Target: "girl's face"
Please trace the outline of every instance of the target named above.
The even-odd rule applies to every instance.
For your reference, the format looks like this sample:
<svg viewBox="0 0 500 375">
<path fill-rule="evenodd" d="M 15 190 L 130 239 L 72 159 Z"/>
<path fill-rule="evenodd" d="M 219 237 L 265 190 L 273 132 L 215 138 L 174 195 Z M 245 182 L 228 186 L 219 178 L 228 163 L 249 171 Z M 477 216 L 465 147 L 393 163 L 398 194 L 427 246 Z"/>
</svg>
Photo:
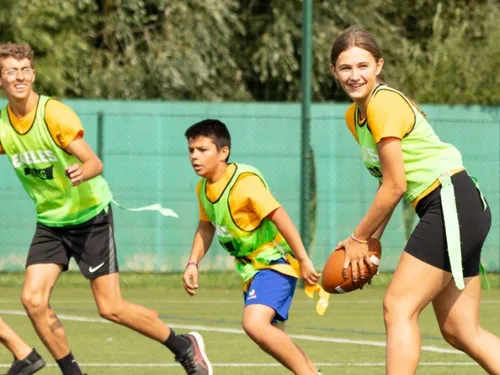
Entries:
<svg viewBox="0 0 500 375">
<path fill-rule="evenodd" d="M 330 68 L 335 77 L 339 82 L 344 91 L 356 102 L 364 101 L 370 97 L 377 84 L 377 77 L 381 72 L 383 64 L 383 59 L 376 61 L 372 54 L 367 50 L 357 47 L 351 47 L 340 54 L 336 61 L 335 65 L 331 65 Z"/>
</svg>

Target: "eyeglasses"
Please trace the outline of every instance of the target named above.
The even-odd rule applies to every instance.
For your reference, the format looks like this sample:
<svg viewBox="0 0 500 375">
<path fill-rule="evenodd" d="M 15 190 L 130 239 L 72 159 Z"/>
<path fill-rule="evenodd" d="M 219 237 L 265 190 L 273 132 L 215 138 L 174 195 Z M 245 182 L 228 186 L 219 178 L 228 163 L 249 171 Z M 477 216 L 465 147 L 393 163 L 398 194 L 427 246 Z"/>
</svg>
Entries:
<svg viewBox="0 0 500 375">
<path fill-rule="evenodd" d="M 14 69 L 16 68 L 9 69 L 4 72 L 6 76 L 8 82 L 12 82 L 16 80 L 18 73 L 20 72 L 22 73 L 24 77 L 28 79 L 32 77 L 34 72 L 34 69 L 29 67 L 24 67 L 26 68 L 18 69 Z"/>
</svg>

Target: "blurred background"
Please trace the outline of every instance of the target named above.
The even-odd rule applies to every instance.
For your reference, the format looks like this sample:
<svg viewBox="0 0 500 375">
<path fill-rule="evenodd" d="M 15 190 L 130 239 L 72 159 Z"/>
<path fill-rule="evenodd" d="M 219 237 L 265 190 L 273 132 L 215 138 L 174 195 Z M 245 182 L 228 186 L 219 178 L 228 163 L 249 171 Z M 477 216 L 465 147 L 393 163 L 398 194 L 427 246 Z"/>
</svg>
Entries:
<svg viewBox="0 0 500 375">
<path fill-rule="evenodd" d="M 459 147 L 468 171 L 478 178 L 493 211 L 493 224 L 482 259 L 488 271 L 500 272 L 500 106 L 500 77 L 497 72 L 500 59 L 500 3 L 494 0 L 449 0 L 445 2 L 430 0 L 365 0 L 311 1 L 308 12 L 302 1 L 285 0 L 1 0 L 0 42 L 28 42 L 35 51 L 36 92 L 58 98 L 74 109 L 83 121 L 87 140 L 105 162 L 104 174 L 118 203 L 130 208 L 159 203 L 176 211 L 180 218 L 166 218 L 151 212 L 130 213 L 114 207 L 119 260 L 122 271 L 159 272 L 181 272 L 188 257 L 199 215 L 195 189 L 198 179 L 189 164 L 184 130 L 196 121 L 215 117 L 226 123 L 233 137 L 232 161 L 253 165 L 262 171 L 274 193 L 300 229 L 316 266 L 320 269 L 337 242 L 349 235 L 371 203 L 377 184 L 362 165 L 359 149 L 345 125 L 344 114 L 349 102 L 328 71 L 331 44 L 344 28 L 360 23 L 377 38 L 385 60 L 384 81 L 419 102 L 441 139 Z M 35 210 L 5 157 L 0 159 L 0 271 L 22 271 L 35 226 Z M 408 235 L 416 222 L 413 211 L 403 206 L 397 209 L 382 240 L 384 251 L 381 271 L 394 270 Z M 232 270 L 234 261 L 215 243 L 201 266 L 205 270 Z"/>
</svg>

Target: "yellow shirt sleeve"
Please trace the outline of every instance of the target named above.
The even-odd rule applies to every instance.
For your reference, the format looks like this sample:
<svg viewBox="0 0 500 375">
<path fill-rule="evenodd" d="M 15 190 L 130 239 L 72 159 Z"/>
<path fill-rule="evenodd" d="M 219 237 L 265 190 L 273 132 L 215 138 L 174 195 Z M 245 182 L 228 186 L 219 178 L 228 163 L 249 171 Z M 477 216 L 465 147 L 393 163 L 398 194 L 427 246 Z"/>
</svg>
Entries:
<svg viewBox="0 0 500 375">
<path fill-rule="evenodd" d="M 261 221 L 273 211 L 281 206 L 271 193 L 265 186 L 262 180 L 256 175 L 252 173 L 243 173 L 238 178 L 231 190 L 229 196 L 229 207 L 231 215 L 236 225 L 243 230 L 250 231 L 254 230 L 260 225 Z M 223 192 L 233 175 L 235 169 L 235 165 L 230 165 L 222 179 L 214 184 L 207 185 L 207 195 L 212 200 L 217 200 Z M 200 197 L 204 192 L 201 191 L 202 181 L 200 180 L 196 187 L 196 192 L 198 197 L 200 221 L 210 221 L 205 211 L 201 202 Z"/>
<path fill-rule="evenodd" d="M 376 93 L 374 97 L 370 100 L 367 111 L 367 119 L 368 125 L 376 144 L 382 139 L 388 137 L 395 137 L 401 139 L 413 128 L 416 120 L 415 114 L 407 100 L 400 94 L 393 91 L 382 89 Z"/>
<path fill-rule="evenodd" d="M 50 99 L 47 104 L 45 114 L 45 120 L 52 136 L 58 145 L 64 149 L 66 149 L 71 142 L 78 136 L 83 136 L 84 132 L 82 124 L 79 118 L 73 110 L 66 105 L 59 101 L 54 99 Z"/>
<path fill-rule="evenodd" d="M 196 193 L 198 198 L 199 212 L 199 220 L 202 221 L 206 222 L 210 222 L 210 221 L 207 215 L 201 202 L 200 196 L 202 183 L 202 180 L 200 180 L 197 184 L 196 189 Z"/>
<path fill-rule="evenodd" d="M 230 196 L 230 208 L 235 220 L 237 220 L 240 227 L 246 229 L 250 228 L 254 229 L 260 225 L 260 222 L 272 212 L 281 206 L 264 184 L 264 182 L 256 175 L 252 173 L 245 173 L 240 175 L 234 186 Z"/>
<path fill-rule="evenodd" d="M 356 111 L 355 110 L 356 106 L 354 102 L 353 104 L 351 104 L 346 112 L 345 117 L 345 121 L 351 133 L 357 142 L 359 143 L 355 127 L 355 115 Z"/>
</svg>

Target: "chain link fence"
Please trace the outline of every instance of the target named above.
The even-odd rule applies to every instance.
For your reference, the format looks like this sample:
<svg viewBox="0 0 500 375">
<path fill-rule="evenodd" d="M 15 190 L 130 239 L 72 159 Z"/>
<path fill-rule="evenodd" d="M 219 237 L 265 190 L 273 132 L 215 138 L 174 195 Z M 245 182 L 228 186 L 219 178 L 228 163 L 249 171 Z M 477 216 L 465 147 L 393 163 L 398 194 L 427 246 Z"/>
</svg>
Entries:
<svg viewBox="0 0 500 375">
<path fill-rule="evenodd" d="M 77 111 L 85 126 L 87 140 L 103 159 L 105 165 L 104 174 L 117 201 L 127 207 L 137 207 L 158 203 L 177 211 L 179 219 L 167 218 L 153 212 L 126 212 L 114 206 L 115 232 L 121 271 L 169 272 L 182 270 L 189 255 L 193 236 L 198 220 L 198 208 L 195 188 L 198 178 L 190 167 L 184 131 L 192 124 L 204 118 L 218 118 L 227 124 L 232 135 L 231 161 L 254 165 L 263 173 L 277 199 L 281 202 L 299 229 L 301 220 L 309 220 L 313 222 L 312 243 L 309 251 L 317 266 L 321 267 L 337 242 L 347 237 L 368 209 L 377 188 L 377 181 L 363 168 L 359 148 L 344 124 L 344 114 L 347 104 L 312 104 L 311 143 L 314 154 L 315 173 L 310 181 L 315 199 L 316 215 L 306 218 L 300 218 L 301 153 L 300 105 L 292 103 L 206 103 L 184 102 L 169 103 L 140 101 L 103 101 L 67 100 L 68 104 Z M 464 162 L 469 172 L 477 177 L 492 209 L 493 223 L 483 254 L 483 262 L 489 271 L 500 271 L 500 228 L 499 224 L 500 202 L 500 152 L 499 109 L 495 107 L 422 106 L 442 141 L 455 144 L 463 154 Z M 35 226 L 34 206 L 18 182 L 5 156 L 0 161 L 2 205 L 0 212 L 0 271 L 22 270 Z M 414 213 L 401 205 L 396 210 L 383 238 L 384 253 L 381 271 L 393 271 L 397 263 L 409 231 L 416 223 Z M 215 243 L 203 263 L 203 269 L 233 269 L 232 259 Z"/>
</svg>

